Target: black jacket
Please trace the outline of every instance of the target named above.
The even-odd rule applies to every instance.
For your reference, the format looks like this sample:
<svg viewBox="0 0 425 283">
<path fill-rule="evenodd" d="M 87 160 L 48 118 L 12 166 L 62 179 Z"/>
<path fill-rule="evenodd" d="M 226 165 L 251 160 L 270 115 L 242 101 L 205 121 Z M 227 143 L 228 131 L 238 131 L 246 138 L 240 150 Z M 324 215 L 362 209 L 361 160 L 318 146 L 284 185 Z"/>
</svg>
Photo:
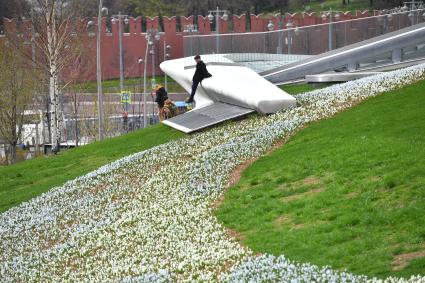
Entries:
<svg viewBox="0 0 425 283">
<path fill-rule="evenodd" d="M 157 102 L 159 107 L 161 108 L 164 107 L 164 102 L 168 99 L 168 95 L 167 92 L 164 87 L 162 87 L 156 91 L 156 97 L 155 102 Z"/>
<path fill-rule="evenodd" d="M 212 76 L 208 71 L 204 62 L 202 61 L 201 61 L 197 63 L 195 73 L 193 77 L 193 83 L 198 83 L 202 82 L 203 79 L 208 78 Z"/>
</svg>

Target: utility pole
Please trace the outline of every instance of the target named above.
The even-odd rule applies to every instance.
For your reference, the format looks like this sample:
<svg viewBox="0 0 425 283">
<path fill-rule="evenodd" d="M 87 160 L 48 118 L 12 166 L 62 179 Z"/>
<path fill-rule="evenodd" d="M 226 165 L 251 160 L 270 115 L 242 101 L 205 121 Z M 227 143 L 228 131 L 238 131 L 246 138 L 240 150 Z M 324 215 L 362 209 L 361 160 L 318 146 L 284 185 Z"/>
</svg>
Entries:
<svg viewBox="0 0 425 283">
<path fill-rule="evenodd" d="M 119 27 L 119 55 L 120 73 L 120 91 L 123 91 L 124 89 L 124 79 L 123 68 L 124 70 L 123 61 L 123 51 L 122 40 L 123 36 L 122 25 L 121 12 L 118 13 Z"/>
<path fill-rule="evenodd" d="M 228 11 L 226 10 L 220 10 L 218 6 L 217 6 L 216 10 L 213 10 L 209 11 L 209 15 L 207 17 L 211 24 L 214 18 L 213 14 L 215 14 L 216 24 L 216 51 L 218 55 L 220 52 L 220 40 L 219 36 L 220 32 L 220 14 L 223 13 L 223 15 L 222 17 L 224 21 L 227 21 L 228 19 Z"/>
<path fill-rule="evenodd" d="M 151 52 L 152 56 L 152 82 L 150 83 L 154 83 L 155 77 L 155 64 L 154 60 L 155 48 L 155 41 L 159 41 L 161 36 L 160 35 L 159 31 L 156 29 L 149 29 L 146 33 L 146 38 L 147 42 L 146 47 L 144 70 L 144 108 L 143 106 L 144 114 L 144 127 L 148 126 L 147 125 L 147 93 L 146 91 L 147 87 L 146 77 L 147 75 L 147 62 L 149 50 L 149 48 L 152 48 Z"/>
<path fill-rule="evenodd" d="M 118 15 L 112 15 L 112 21 L 113 25 L 116 21 L 118 21 L 118 25 L 119 45 L 119 55 L 120 75 L 120 91 L 122 92 L 124 89 L 124 71 L 123 44 L 123 27 L 122 22 L 124 17 L 124 25 L 128 25 L 129 22 L 128 15 L 124 15 L 119 12 Z"/>
<path fill-rule="evenodd" d="M 97 67 L 97 79 L 98 101 L 98 109 L 99 113 L 98 118 L 99 136 L 99 140 L 103 140 L 103 100 L 102 89 L 101 68 L 101 56 L 100 52 L 101 44 L 101 28 L 102 12 L 103 0 L 99 0 L 98 21 L 97 26 L 98 24 L 97 41 L 96 55 Z"/>
</svg>

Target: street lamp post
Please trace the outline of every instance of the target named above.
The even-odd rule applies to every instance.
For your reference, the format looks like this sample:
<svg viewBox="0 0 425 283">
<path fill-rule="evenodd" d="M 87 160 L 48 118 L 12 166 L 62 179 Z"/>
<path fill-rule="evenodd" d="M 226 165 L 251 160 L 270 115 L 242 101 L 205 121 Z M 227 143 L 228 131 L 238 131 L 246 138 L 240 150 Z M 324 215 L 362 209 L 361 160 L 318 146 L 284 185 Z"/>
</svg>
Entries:
<svg viewBox="0 0 425 283">
<path fill-rule="evenodd" d="M 291 54 L 292 44 L 292 39 L 291 28 L 293 27 L 293 23 L 292 22 L 288 22 L 286 25 L 288 30 L 287 33 L 288 31 L 288 54 Z"/>
<path fill-rule="evenodd" d="M 150 53 L 152 56 L 152 61 L 151 59 L 152 65 L 152 69 L 151 86 L 151 90 L 155 88 L 156 84 L 156 80 L 155 75 L 156 75 L 155 70 L 155 53 L 156 55 L 155 48 L 155 42 L 152 46 L 152 50 L 151 48 Z M 152 97 L 152 113 L 150 119 L 150 124 L 153 124 L 154 114 L 154 106 L 153 95 Z"/>
<path fill-rule="evenodd" d="M 192 35 L 193 33 L 197 33 L 198 31 L 197 25 L 191 24 L 189 25 L 185 25 L 184 28 L 183 32 L 186 33 L 188 33 L 190 36 L 190 56 L 193 56 L 193 40 Z"/>
<path fill-rule="evenodd" d="M 154 78 L 155 74 L 155 67 L 154 58 L 155 50 L 154 52 L 155 45 L 154 40 L 159 41 L 160 39 L 160 35 L 158 30 L 156 29 L 151 29 L 146 32 L 146 40 L 147 40 L 144 64 L 144 86 L 143 90 L 144 100 L 144 105 L 143 109 L 144 113 L 144 127 L 146 127 L 147 123 L 147 77 L 146 79 L 147 73 L 147 62 L 149 50 L 150 47 L 152 47 L 151 53 L 152 55 L 152 73 L 153 75 L 151 83 L 152 85 L 156 83 Z"/>
<path fill-rule="evenodd" d="M 99 0 L 98 18 L 97 25 L 97 29 L 96 52 L 96 70 L 97 82 L 98 104 L 98 128 L 99 140 L 102 140 L 104 135 L 103 128 L 103 100 L 102 90 L 101 67 L 101 56 L 100 52 L 101 42 L 101 27 L 102 15 L 103 13 L 107 14 L 109 10 L 105 7 L 103 7 L 103 0 Z M 88 21 L 88 27 L 89 27 L 94 25 L 94 21 Z"/>
<path fill-rule="evenodd" d="M 142 93 L 139 94 L 139 98 L 138 113 L 139 113 L 138 118 L 138 124 L 140 128 L 141 118 L 141 97 Z M 140 73 L 140 78 L 142 81 L 142 77 L 141 64 L 144 64 L 144 62 L 143 58 L 139 58 L 138 61 Z M 142 85 L 141 81 L 140 84 L 141 85 Z M 140 92 L 142 92 L 141 90 Z M 144 93 L 144 90 L 143 91 Z"/>
<path fill-rule="evenodd" d="M 288 36 L 287 37 L 288 50 L 288 54 L 291 54 L 291 50 L 292 40 L 291 30 L 293 26 L 293 23 L 289 21 L 288 22 L 287 24 L 286 24 Z M 281 44 L 281 37 L 279 34 L 279 41 L 277 50 L 278 54 L 283 52 Z M 267 26 L 267 28 L 269 31 L 273 31 L 274 29 L 274 25 L 271 19 L 269 22 Z M 283 26 L 283 22 L 281 21 L 279 21 L 279 28 L 280 30 Z M 299 32 L 298 27 L 297 27 L 295 31 L 295 32 L 297 36 Z"/>
<path fill-rule="evenodd" d="M 147 41 L 147 42 L 145 54 L 144 66 L 143 87 L 143 112 L 144 110 L 143 117 L 143 127 L 145 128 L 147 124 L 147 108 L 146 104 L 147 104 L 146 96 L 147 82 L 146 84 L 147 69 L 146 65 L 147 67 L 148 50 L 151 42 L 149 38 Z"/>
<path fill-rule="evenodd" d="M 333 43 L 332 45 L 333 37 L 333 16 L 332 14 L 333 12 L 331 7 L 328 12 L 323 14 L 322 17 L 323 20 L 326 20 L 329 15 L 328 32 L 329 30 L 328 40 L 329 38 L 328 47 L 328 51 L 331 51 L 333 48 Z M 335 11 L 335 19 L 337 22 L 340 18 L 340 13 L 339 11 Z"/>
<path fill-rule="evenodd" d="M 124 17 L 124 25 L 128 25 L 129 22 L 128 15 L 124 15 L 119 12 L 118 15 L 112 15 L 112 20 L 111 20 L 113 24 L 117 21 L 118 21 L 119 37 L 119 54 L 120 74 L 120 91 L 124 91 L 124 72 L 123 51 L 123 31 L 122 20 Z"/>
<path fill-rule="evenodd" d="M 278 55 L 283 53 L 282 42 L 282 30 L 283 28 L 284 16 L 280 15 L 276 15 L 276 17 L 278 20 L 278 30 L 279 30 L 277 34 L 278 38 L 278 46 L 276 51 Z M 275 26 L 274 25 L 272 21 L 270 20 L 267 26 L 267 28 L 269 31 L 273 31 Z"/>
<path fill-rule="evenodd" d="M 273 31 L 274 27 L 274 25 L 272 21 L 273 20 L 269 20 L 269 23 L 267 24 L 267 28 L 269 31 Z M 269 50 L 271 44 L 270 43 L 270 36 L 268 36 L 269 46 L 267 46 Z M 278 51 L 277 53 L 279 54 L 279 50 L 276 51 Z M 280 47 L 276 48 L 279 49 L 279 48 Z M 268 54 L 268 51 L 267 52 Z"/>
<path fill-rule="evenodd" d="M 418 1 L 412 0 L 414 1 L 407 1 L 402 3 L 404 3 L 403 10 L 408 11 L 410 8 L 410 12 L 409 11 L 408 17 L 411 23 L 411 25 L 414 25 L 419 23 L 419 19 L 420 11 L 422 11 L 424 7 L 423 8 L 423 3 L 422 1 Z M 410 5 L 410 7 L 409 9 L 408 5 Z"/>
<path fill-rule="evenodd" d="M 216 24 L 216 51 L 218 55 L 220 52 L 220 41 L 219 37 L 220 31 L 220 24 L 219 20 L 220 18 L 220 14 L 224 14 L 223 15 L 222 17 L 224 21 L 227 21 L 228 19 L 228 11 L 226 10 L 220 10 L 218 6 L 217 6 L 216 10 L 211 10 L 209 11 L 209 15 L 207 16 L 210 23 L 212 23 L 212 22 L 214 18 L 213 14 L 215 14 Z"/>
<path fill-rule="evenodd" d="M 165 39 L 164 40 L 164 61 L 165 61 L 171 58 L 171 45 L 167 45 Z M 168 91 L 167 76 L 167 75 L 164 71 L 164 85 L 166 90 Z"/>
</svg>

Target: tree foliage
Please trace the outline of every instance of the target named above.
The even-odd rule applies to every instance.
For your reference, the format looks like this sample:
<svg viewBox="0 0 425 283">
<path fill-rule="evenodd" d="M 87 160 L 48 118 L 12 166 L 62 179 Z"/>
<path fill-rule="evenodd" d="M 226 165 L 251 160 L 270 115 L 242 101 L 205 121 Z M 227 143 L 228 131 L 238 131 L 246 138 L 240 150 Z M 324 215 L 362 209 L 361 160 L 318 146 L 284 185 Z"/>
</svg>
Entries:
<svg viewBox="0 0 425 283">
<path fill-rule="evenodd" d="M 87 22 L 81 19 L 81 12 L 84 8 L 80 6 L 76 6 L 75 0 L 29 0 L 30 6 L 29 14 L 23 12 L 18 18 L 16 32 L 12 31 L 6 31 L 6 37 L 19 53 L 25 56 L 32 61 L 34 65 L 38 67 L 43 79 L 39 81 L 44 83 L 44 91 L 49 94 L 48 104 L 48 108 L 50 120 L 49 125 L 52 147 L 53 152 L 58 152 L 61 139 L 62 116 L 59 102 L 59 98 L 64 87 L 70 80 L 66 73 L 71 71 L 68 67 L 74 60 L 80 56 L 83 44 L 84 35 L 87 34 Z M 28 52 L 28 44 L 32 47 L 32 52 Z"/>
<path fill-rule="evenodd" d="M 25 13 L 30 10 L 29 9 L 30 4 L 25 0 L 0 0 L 0 20 L 4 18 L 4 17 L 9 18 L 11 18 L 16 17 Z"/>
<path fill-rule="evenodd" d="M 169 16 L 207 15 L 209 10 L 214 9 L 217 5 L 221 8 L 226 9 L 235 14 L 242 14 L 248 12 L 257 14 L 267 12 L 278 12 L 287 11 L 295 6 L 298 7 L 316 2 L 327 2 L 319 0 L 305 0 L 301 1 L 293 0 L 229 0 L 225 1 L 221 0 L 104 0 L 104 6 L 109 8 L 110 16 L 119 12 L 133 16 L 156 16 L 160 15 Z M 29 14 L 30 8 L 34 0 L 0 0 L 0 22 L 2 17 L 15 17 L 18 15 Z M 72 10 L 82 17 L 92 17 L 97 15 L 97 12 L 99 0 L 62 0 L 58 2 L 64 3 Z M 398 6 L 402 4 L 402 0 L 377 0 L 368 2 L 371 8 L 377 8 Z M 345 5 L 354 1 L 342 0 L 340 4 Z"/>
<path fill-rule="evenodd" d="M 16 146 L 21 136 L 22 129 L 25 122 L 25 111 L 30 109 L 31 103 L 37 88 L 37 74 L 30 61 L 16 51 L 10 44 L 4 44 L 0 46 L 0 136 L 9 144 L 9 162 L 16 162 Z"/>
</svg>

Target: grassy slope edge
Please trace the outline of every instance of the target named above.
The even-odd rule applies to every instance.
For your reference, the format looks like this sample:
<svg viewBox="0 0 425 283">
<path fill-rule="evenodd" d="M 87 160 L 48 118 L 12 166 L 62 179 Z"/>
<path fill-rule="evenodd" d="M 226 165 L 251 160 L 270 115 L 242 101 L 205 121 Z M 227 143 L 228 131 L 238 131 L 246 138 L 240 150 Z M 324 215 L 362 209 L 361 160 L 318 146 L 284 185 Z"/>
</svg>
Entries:
<svg viewBox="0 0 425 283">
<path fill-rule="evenodd" d="M 330 119 L 314 123 L 291 138 L 288 143 L 271 154 L 260 158 L 243 173 L 240 182 L 228 190 L 223 203 L 215 213 L 226 227 L 236 230 L 239 240 L 256 252 L 265 252 L 277 255 L 283 254 L 289 258 L 302 262 L 310 262 L 321 266 L 328 265 L 340 269 L 346 268 L 353 273 L 382 277 L 391 275 L 408 277 L 413 274 L 424 274 L 425 268 L 425 151 L 425 80 L 415 84 L 369 100 Z"/>
<path fill-rule="evenodd" d="M 160 124 L 151 127 L 117 137 L 108 139 L 81 147 L 64 151 L 55 156 L 41 157 L 9 166 L 0 167 L 0 213 L 12 207 L 39 195 L 53 187 L 61 185 L 66 182 L 125 156 L 151 148 L 155 146 L 183 136 L 183 134 L 166 126 Z"/>
</svg>

